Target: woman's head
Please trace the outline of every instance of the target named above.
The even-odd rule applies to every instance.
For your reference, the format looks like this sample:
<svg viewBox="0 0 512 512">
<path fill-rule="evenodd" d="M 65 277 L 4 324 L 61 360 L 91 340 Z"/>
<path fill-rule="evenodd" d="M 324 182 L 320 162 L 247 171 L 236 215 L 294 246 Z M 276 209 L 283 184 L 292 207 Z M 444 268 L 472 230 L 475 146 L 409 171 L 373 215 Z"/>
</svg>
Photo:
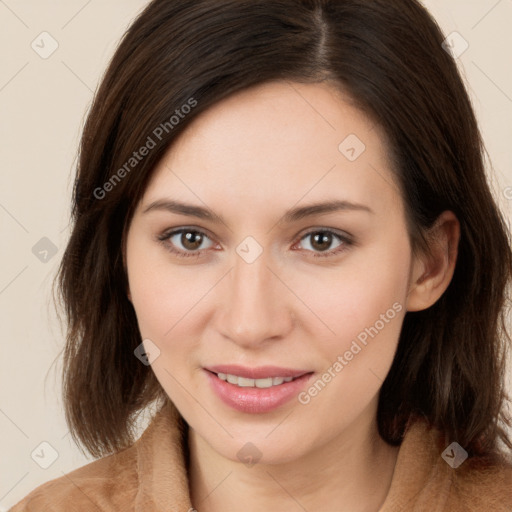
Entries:
<svg viewBox="0 0 512 512">
<path fill-rule="evenodd" d="M 65 355 L 65 409 L 73 433 L 94 456 L 118 449 L 129 443 L 134 415 L 154 399 L 169 396 L 192 427 L 200 430 L 213 396 L 203 366 L 235 363 L 252 367 L 270 363 L 315 372 L 315 380 L 327 371 L 332 377 L 321 393 L 307 392 L 299 402 L 285 404 L 297 419 L 280 428 L 273 451 L 293 440 L 293 429 L 305 422 L 316 442 L 352 425 L 363 411 L 376 413 L 381 436 L 391 443 L 398 443 L 410 413 L 421 414 L 472 453 L 488 453 L 495 447 L 502 396 L 501 309 L 510 273 L 510 252 L 504 224 L 486 184 L 479 131 L 454 61 L 442 48 L 443 35 L 423 8 L 414 1 L 290 1 L 152 2 L 126 33 L 100 86 L 84 130 L 74 197 L 74 228 L 61 268 L 60 285 L 70 324 Z M 260 427 L 280 413 L 244 414 L 217 404 L 225 428 L 242 438 L 268 434 Z M 366 207 L 293 220 L 284 216 L 285 211 L 329 200 L 343 200 Z M 172 200 L 200 206 L 223 217 L 223 222 L 182 216 L 154 203 Z M 172 244 L 183 250 L 185 237 L 170 231 L 189 225 L 210 238 L 186 237 L 204 251 L 201 257 L 180 258 L 168 252 Z M 162 351 L 151 367 L 142 364 L 133 352 L 146 337 Z M 323 245 L 346 248 L 333 257 L 314 257 Z M 221 446 L 221 427 L 208 440 Z M 350 351 L 353 355 L 346 365 L 336 358 Z"/>
<path fill-rule="evenodd" d="M 245 91 L 220 102 L 193 122 L 161 160 L 133 216 L 126 240 L 126 263 L 130 296 L 148 352 L 159 348 L 151 367 L 166 392 L 188 423 L 221 454 L 232 459 L 248 440 L 261 450 L 264 462 L 275 462 L 313 452 L 350 432 L 364 437 L 376 414 L 379 389 L 392 363 L 405 311 L 428 307 L 445 291 L 451 277 L 455 256 L 435 267 L 412 256 L 401 195 L 395 183 L 380 130 L 327 85 L 272 82 Z M 282 385 L 263 401 L 245 388 L 237 388 L 236 397 L 222 393 L 236 388 L 223 387 L 213 373 L 248 377 L 242 368 L 222 368 L 233 364 L 249 369 L 273 366 L 281 369 L 265 370 L 260 385 L 268 385 L 267 378 L 289 377 L 287 371 L 311 374 L 307 382 Z M 185 214 L 176 202 L 204 209 L 223 220 Z M 444 227 L 456 255 L 456 227 L 453 214 Z M 317 204 L 341 202 L 339 209 L 322 212 Z M 428 279 L 419 280 L 429 270 L 433 273 Z"/>
</svg>

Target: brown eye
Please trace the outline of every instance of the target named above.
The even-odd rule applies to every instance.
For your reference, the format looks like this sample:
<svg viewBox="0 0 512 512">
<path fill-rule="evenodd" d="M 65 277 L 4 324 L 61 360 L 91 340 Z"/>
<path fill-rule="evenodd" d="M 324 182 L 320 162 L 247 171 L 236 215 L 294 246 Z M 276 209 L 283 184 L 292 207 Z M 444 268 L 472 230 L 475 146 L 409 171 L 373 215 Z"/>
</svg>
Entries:
<svg viewBox="0 0 512 512">
<path fill-rule="evenodd" d="M 311 239 L 311 246 L 319 251 L 324 251 L 328 249 L 332 243 L 333 235 L 330 233 L 324 232 L 314 233 Z"/>
<path fill-rule="evenodd" d="M 204 250 L 212 247 L 213 243 L 206 234 L 198 230 L 188 228 L 180 228 L 182 229 L 175 230 L 161 234 L 158 238 L 170 252 L 178 256 L 188 257 L 201 256 Z M 210 246 L 203 247 L 206 240 L 210 240 Z"/>
<path fill-rule="evenodd" d="M 183 231 L 179 239 L 183 247 L 188 250 L 197 250 L 201 246 L 203 239 L 203 235 L 198 232 L 192 231 Z"/>
<path fill-rule="evenodd" d="M 328 229 L 318 229 L 315 231 L 311 231 L 301 238 L 301 242 L 308 252 L 312 252 L 314 257 L 324 257 L 333 256 L 349 248 L 353 243 L 351 239 L 348 236 L 336 233 Z M 304 241 L 310 239 L 309 243 L 304 244 Z M 338 241 L 337 245 L 332 246 L 336 241 L 337 239 Z"/>
</svg>

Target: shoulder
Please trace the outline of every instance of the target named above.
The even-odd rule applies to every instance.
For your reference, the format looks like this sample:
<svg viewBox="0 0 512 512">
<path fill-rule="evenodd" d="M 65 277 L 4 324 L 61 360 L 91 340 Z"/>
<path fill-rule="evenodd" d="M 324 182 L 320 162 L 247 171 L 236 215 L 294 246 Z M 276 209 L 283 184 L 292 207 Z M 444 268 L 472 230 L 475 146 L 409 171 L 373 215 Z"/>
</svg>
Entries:
<svg viewBox="0 0 512 512">
<path fill-rule="evenodd" d="M 486 459 L 478 458 L 469 458 L 461 466 L 453 471 L 451 481 L 451 501 L 464 505 L 464 510 L 471 511 L 491 510 L 498 512 L 512 512 L 512 465 L 505 463 L 494 463 Z"/>
<path fill-rule="evenodd" d="M 446 436 L 423 419 L 415 418 L 409 422 L 398 456 L 396 467 L 387 502 L 383 512 L 401 510 L 406 503 L 409 510 L 438 510 L 454 512 L 479 512 L 486 510 L 497 512 L 512 512 L 512 465 L 510 460 L 487 457 L 470 457 L 459 462 L 454 459 L 456 447 L 450 448 L 451 444 L 446 441 Z"/>
<path fill-rule="evenodd" d="M 101 458 L 53 480 L 46 482 L 32 491 L 12 508 L 8 512 L 55 512 L 81 510 L 120 510 L 129 511 L 133 505 L 138 487 L 137 458 L 136 446 L 132 446 L 120 452 Z"/>
<path fill-rule="evenodd" d="M 140 437 L 132 445 L 121 451 L 94 461 L 36 488 L 8 512 L 53 512 L 96 511 L 109 512 L 142 510 L 147 511 L 155 509 L 155 503 L 163 505 L 159 509 L 189 509 L 181 504 L 187 504 L 188 495 L 186 469 L 183 454 L 183 436 L 185 424 L 172 403 L 168 401 L 152 419 Z"/>
</svg>

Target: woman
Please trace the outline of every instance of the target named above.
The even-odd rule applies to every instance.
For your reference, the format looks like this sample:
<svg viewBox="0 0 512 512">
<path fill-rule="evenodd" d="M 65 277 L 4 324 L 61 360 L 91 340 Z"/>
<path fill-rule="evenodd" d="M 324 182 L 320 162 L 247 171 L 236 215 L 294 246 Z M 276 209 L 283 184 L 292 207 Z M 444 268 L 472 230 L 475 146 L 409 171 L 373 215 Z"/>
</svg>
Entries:
<svg viewBox="0 0 512 512">
<path fill-rule="evenodd" d="M 251 511 L 260 509 L 326 511 L 512 510 L 512 473 L 503 375 L 508 337 L 502 322 L 512 266 L 508 234 L 485 179 L 482 142 L 471 105 L 453 59 L 442 47 L 444 36 L 422 5 L 412 0 L 288 0 L 214 1 L 154 0 L 133 23 L 116 52 L 95 99 L 84 130 L 74 194 L 73 231 L 61 265 L 58 283 L 69 322 L 65 359 L 64 392 L 67 420 L 76 441 L 98 460 L 36 489 L 11 510 Z M 136 415 L 152 404 L 159 410 L 140 440 L 133 441 Z"/>
</svg>

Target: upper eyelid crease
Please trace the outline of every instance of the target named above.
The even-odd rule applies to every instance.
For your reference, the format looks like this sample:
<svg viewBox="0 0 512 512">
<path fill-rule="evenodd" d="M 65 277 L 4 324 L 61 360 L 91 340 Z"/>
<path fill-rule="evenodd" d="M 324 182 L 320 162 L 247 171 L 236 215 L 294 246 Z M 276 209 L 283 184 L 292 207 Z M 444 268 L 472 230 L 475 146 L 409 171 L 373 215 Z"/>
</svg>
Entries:
<svg viewBox="0 0 512 512">
<path fill-rule="evenodd" d="M 290 223 L 298 221 L 311 216 L 343 211 L 360 211 L 372 214 L 376 213 L 372 209 L 365 205 L 350 202 L 341 200 L 333 200 L 294 208 L 286 212 L 279 221 L 281 223 Z M 206 208 L 188 204 L 178 201 L 165 199 L 161 199 L 153 202 L 143 210 L 143 214 L 152 211 L 166 211 L 173 213 L 190 216 L 205 220 L 208 220 L 216 224 L 222 224 L 227 225 L 223 217 Z"/>
</svg>

